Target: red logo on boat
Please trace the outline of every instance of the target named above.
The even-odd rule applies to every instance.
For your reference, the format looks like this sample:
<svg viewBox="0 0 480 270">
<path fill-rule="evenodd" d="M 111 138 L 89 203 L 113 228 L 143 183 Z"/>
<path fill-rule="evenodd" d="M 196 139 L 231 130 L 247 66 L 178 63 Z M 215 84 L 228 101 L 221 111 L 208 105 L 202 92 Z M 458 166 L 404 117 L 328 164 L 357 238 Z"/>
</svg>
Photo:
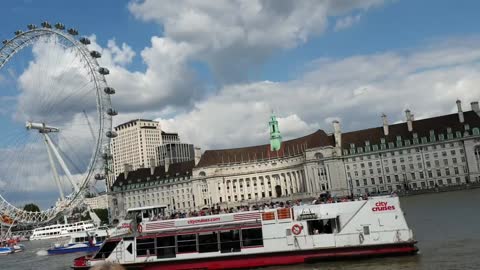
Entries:
<svg viewBox="0 0 480 270">
<path fill-rule="evenodd" d="M 372 211 L 376 212 L 387 211 L 395 210 L 395 206 L 391 205 L 388 205 L 388 202 L 383 202 L 379 201 L 375 203 L 375 207 L 372 208 Z"/>
<path fill-rule="evenodd" d="M 193 220 L 189 220 L 188 223 L 189 224 L 193 224 L 191 225 L 202 223 L 216 222 L 220 221 L 220 217 L 217 217 L 213 218 L 205 218 Z"/>
</svg>

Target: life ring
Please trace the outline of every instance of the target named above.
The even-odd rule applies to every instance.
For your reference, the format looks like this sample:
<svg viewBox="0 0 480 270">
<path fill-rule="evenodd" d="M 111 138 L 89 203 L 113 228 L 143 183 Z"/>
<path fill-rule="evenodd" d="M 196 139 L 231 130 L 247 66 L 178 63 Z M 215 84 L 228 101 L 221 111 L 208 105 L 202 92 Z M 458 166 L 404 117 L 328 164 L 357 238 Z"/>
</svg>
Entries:
<svg viewBox="0 0 480 270">
<path fill-rule="evenodd" d="M 359 235 L 359 240 L 360 244 L 363 244 L 364 240 L 364 236 L 361 232 Z"/>
<path fill-rule="evenodd" d="M 298 224 L 294 224 L 291 229 L 291 230 L 294 235 L 298 235 L 302 232 L 303 226 L 302 226 Z"/>
<path fill-rule="evenodd" d="M 138 233 L 142 233 L 143 229 L 142 225 L 140 223 L 139 225 L 138 223 L 137 228 Z"/>
</svg>

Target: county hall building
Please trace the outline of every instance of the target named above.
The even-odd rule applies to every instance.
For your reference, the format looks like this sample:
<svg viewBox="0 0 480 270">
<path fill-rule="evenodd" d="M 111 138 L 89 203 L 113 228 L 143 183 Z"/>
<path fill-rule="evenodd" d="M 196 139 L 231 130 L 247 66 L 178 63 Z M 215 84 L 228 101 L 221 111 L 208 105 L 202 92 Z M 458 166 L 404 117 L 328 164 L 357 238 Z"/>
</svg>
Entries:
<svg viewBox="0 0 480 270">
<path fill-rule="evenodd" d="M 277 120 L 273 114 L 270 120 L 270 144 L 230 149 L 207 150 L 196 160 L 186 161 L 149 168 L 144 168 L 118 175 L 112 187 L 114 216 L 123 216 L 128 208 L 161 204 L 166 205 L 168 211 L 189 211 L 218 204 L 225 208 L 273 200 L 285 200 L 316 196 L 327 191 L 338 196 L 412 189 L 424 189 L 480 181 L 480 110 L 478 102 L 471 102 L 471 110 L 462 111 L 461 101 L 457 101 L 458 113 L 417 120 L 408 109 L 405 113 L 405 123 L 389 124 L 387 116 L 383 115 L 381 126 L 362 130 L 342 133 L 339 122 L 334 120 L 332 134 L 319 130 L 306 136 L 286 141 L 282 140 Z"/>
</svg>

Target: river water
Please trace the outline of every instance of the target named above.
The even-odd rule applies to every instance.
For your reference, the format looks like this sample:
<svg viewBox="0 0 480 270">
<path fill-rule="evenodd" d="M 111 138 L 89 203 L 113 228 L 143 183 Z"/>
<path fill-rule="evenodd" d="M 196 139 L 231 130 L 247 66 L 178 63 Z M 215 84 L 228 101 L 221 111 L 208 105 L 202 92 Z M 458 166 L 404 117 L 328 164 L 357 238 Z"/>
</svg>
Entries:
<svg viewBox="0 0 480 270">
<path fill-rule="evenodd" d="M 355 270 L 362 270 L 367 269 L 372 270 L 389 269 L 393 270 L 412 269 L 438 270 L 443 269 L 457 269 L 461 270 L 480 269 L 480 189 L 421 195 L 401 198 L 401 204 L 410 227 L 414 230 L 420 252 L 417 256 L 388 257 L 384 258 L 329 262 L 280 267 L 270 267 L 265 270 L 282 269 L 280 270 L 338 270 L 342 269 Z M 36 241 L 25 243 L 27 248 L 25 252 L 0 257 L 0 270 L 26 269 L 67 270 L 72 261 L 79 254 L 69 255 L 46 256 L 44 249 L 49 247 L 49 242 Z"/>
</svg>

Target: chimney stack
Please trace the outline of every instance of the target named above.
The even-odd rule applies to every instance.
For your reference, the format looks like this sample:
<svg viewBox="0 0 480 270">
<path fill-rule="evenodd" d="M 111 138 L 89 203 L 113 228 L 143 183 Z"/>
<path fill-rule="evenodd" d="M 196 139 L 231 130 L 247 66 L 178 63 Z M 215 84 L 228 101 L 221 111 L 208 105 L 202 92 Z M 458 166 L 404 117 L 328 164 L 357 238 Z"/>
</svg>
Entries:
<svg viewBox="0 0 480 270">
<path fill-rule="evenodd" d="M 165 158 L 164 162 L 164 166 L 165 174 L 167 174 L 169 169 L 170 161 L 170 159 L 168 155 L 166 155 Z"/>
<path fill-rule="evenodd" d="M 150 158 L 149 163 L 150 161 L 150 171 L 151 175 L 154 175 L 156 164 L 155 160 L 154 158 Z"/>
<path fill-rule="evenodd" d="M 457 100 L 456 103 L 458 111 L 459 122 L 462 123 L 464 123 L 464 116 L 461 105 L 461 101 L 459 100 Z"/>
<path fill-rule="evenodd" d="M 194 153 L 195 167 L 198 164 L 201 158 L 201 148 L 199 147 L 194 147 Z"/>
<path fill-rule="evenodd" d="M 388 136 L 389 132 L 389 129 L 387 117 L 385 114 L 382 114 L 383 125 L 384 135 L 387 136 Z"/>
<path fill-rule="evenodd" d="M 342 136 L 340 124 L 338 120 L 335 120 L 331 123 L 333 124 L 334 132 L 335 146 L 337 149 L 337 154 L 341 154 L 341 149 L 340 151 L 342 144 Z"/>
<path fill-rule="evenodd" d="M 407 124 L 408 128 L 408 131 L 411 132 L 413 131 L 413 118 L 411 113 L 409 109 L 408 109 L 405 111 Z"/>
<path fill-rule="evenodd" d="M 473 111 L 479 115 L 480 117 L 480 110 L 478 101 L 473 101 L 475 102 L 471 102 L 471 107 L 472 111 Z"/>
<path fill-rule="evenodd" d="M 131 170 L 131 166 L 128 164 L 124 164 L 124 178 L 127 179 L 128 177 L 128 175 Z"/>
</svg>

